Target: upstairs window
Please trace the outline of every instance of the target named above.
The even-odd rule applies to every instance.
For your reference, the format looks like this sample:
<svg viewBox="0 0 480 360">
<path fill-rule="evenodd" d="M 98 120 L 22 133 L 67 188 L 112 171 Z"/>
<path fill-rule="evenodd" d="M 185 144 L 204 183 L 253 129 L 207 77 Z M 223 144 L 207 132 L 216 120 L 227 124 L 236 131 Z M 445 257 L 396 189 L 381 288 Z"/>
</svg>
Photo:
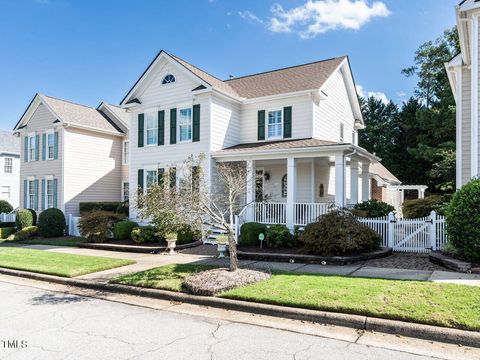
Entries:
<svg viewBox="0 0 480 360">
<path fill-rule="evenodd" d="M 128 164 L 129 152 L 129 141 L 124 141 L 123 144 L 123 164 Z"/>
<path fill-rule="evenodd" d="M 31 136 L 29 137 L 28 138 L 28 161 L 35 161 L 36 159 L 36 145 L 37 147 L 36 140 L 36 136 Z"/>
<path fill-rule="evenodd" d="M 11 174 L 13 170 L 13 159 L 8 157 L 5 158 L 4 169 L 4 173 L 9 174 Z"/>
<path fill-rule="evenodd" d="M 54 155 L 55 141 L 54 133 L 49 133 L 46 135 L 47 145 L 47 160 L 52 160 L 54 159 Z"/>
<path fill-rule="evenodd" d="M 192 139 L 192 108 L 185 108 L 179 110 L 179 140 L 180 142 L 191 141 Z"/>
<path fill-rule="evenodd" d="M 171 74 L 168 74 L 163 78 L 162 83 L 163 85 L 173 83 L 176 81 L 175 76 Z"/>
<path fill-rule="evenodd" d="M 269 139 L 274 138 L 281 138 L 283 137 L 283 133 L 282 128 L 283 130 L 282 121 L 282 112 L 281 110 L 278 110 L 274 111 L 269 111 L 268 114 L 268 137 Z"/>
<path fill-rule="evenodd" d="M 145 114 L 146 122 L 146 142 L 147 146 L 150 145 L 157 145 L 157 140 L 158 132 L 157 128 L 158 124 L 158 120 L 156 115 L 155 113 L 151 113 L 149 114 Z"/>
</svg>

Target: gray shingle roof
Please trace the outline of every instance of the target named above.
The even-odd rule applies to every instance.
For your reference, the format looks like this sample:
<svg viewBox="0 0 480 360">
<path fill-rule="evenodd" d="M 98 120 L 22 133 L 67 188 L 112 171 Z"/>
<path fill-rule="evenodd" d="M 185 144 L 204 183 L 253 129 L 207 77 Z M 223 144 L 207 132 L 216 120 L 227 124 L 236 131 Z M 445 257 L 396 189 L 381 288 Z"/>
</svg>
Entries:
<svg viewBox="0 0 480 360">
<path fill-rule="evenodd" d="M 48 96 L 43 95 L 44 99 L 50 107 L 58 116 L 63 121 L 73 125 L 86 126 L 92 128 L 114 132 L 121 134 L 124 134 L 119 127 L 110 119 L 106 115 L 94 108 L 78 104 Z"/>
<path fill-rule="evenodd" d="M 20 154 L 21 148 L 21 142 L 20 138 L 13 136 L 12 132 L 0 130 L 0 153 L 19 154 Z"/>
</svg>

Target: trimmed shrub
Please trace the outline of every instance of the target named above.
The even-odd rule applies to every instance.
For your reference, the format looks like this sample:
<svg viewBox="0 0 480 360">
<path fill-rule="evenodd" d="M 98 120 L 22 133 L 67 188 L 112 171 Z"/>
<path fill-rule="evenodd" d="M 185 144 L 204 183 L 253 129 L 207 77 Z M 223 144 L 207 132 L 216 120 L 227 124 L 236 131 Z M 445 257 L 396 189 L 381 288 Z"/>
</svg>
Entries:
<svg viewBox="0 0 480 360">
<path fill-rule="evenodd" d="M 132 230 L 131 235 L 133 241 L 137 243 L 143 243 L 154 242 L 158 240 L 156 233 L 157 231 L 155 227 L 151 226 L 144 226 L 142 227 L 136 227 Z"/>
<path fill-rule="evenodd" d="M 113 233 L 115 241 L 116 240 L 124 240 L 131 239 L 131 233 L 133 229 L 139 225 L 135 222 L 127 220 L 123 220 L 114 224 Z"/>
<path fill-rule="evenodd" d="M 121 214 L 128 215 L 128 203 L 120 202 L 83 202 L 79 204 L 79 209 L 82 216 L 86 213 L 94 211 L 101 211 L 117 213 Z"/>
<path fill-rule="evenodd" d="M 11 227 L 15 228 L 16 226 L 16 222 L 0 222 L 0 228 L 6 228 Z"/>
<path fill-rule="evenodd" d="M 64 236 L 66 228 L 66 222 L 65 217 L 62 211 L 56 208 L 52 208 L 44 210 L 40 213 L 38 221 L 38 230 L 40 235 L 46 238 Z"/>
<path fill-rule="evenodd" d="M 16 220 L 16 229 L 21 230 L 25 227 L 29 226 L 33 226 L 33 217 L 32 212 L 28 209 L 22 209 L 18 211 L 17 210 L 15 222 Z"/>
<path fill-rule="evenodd" d="M 377 201 L 376 199 L 370 199 L 372 200 L 365 201 L 361 203 L 354 205 L 354 209 L 352 212 L 355 216 L 374 218 L 387 216 L 390 212 L 394 211 L 394 207 L 386 203 L 381 201 Z"/>
<path fill-rule="evenodd" d="M 38 227 L 36 226 L 29 226 L 22 229 L 22 231 L 24 231 L 28 233 L 30 237 L 37 236 L 38 234 Z"/>
<path fill-rule="evenodd" d="M 447 209 L 446 216 L 448 239 L 449 242 L 459 256 L 470 261 L 480 261 L 480 179 L 475 179 L 466 184 L 454 194 L 452 199 Z"/>
<path fill-rule="evenodd" d="M 402 204 L 402 208 L 403 216 L 410 219 L 414 218 L 418 218 L 425 217 L 430 215 L 431 211 L 435 211 L 442 215 L 446 212 L 445 211 L 448 200 L 446 197 L 438 195 L 432 195 L 423 199 L 419 199 L 407 200 Z"/>
<path fill-rule="evenodd" d="M 7 240 L 12 241 L 22 241 L 28 239 L 30 236 L 29 232 L 24 230 L 20 230 L 13 234 L 8 237 Z"/>
<path fill-rule="evenodd" d="M 177 231 L 177 242 L 176 240 L 177 245 L 186 244 L 200 239 L 201 237 L 201 232 L 197 230 L 193 230 L 191 226 L 186 225 Z"/>
<path fill-rule="evenodd" d="M 13 227 L 1 227 L 0 230 L 0 239 L 5 239 L 9 237 L 11 235 L 15 233 L 15 228 Z"/>
<path fill-rule="evenodd" d="M 304 244 L 307 251 L 312 254 L 326 256 L 333 256 L 374 250 L 378 248 L 381 242 L 380 235 L 365 225 L 359 222 L 349 210 L 339 209 L 322 216 L 317 222 L 306 225 L 304 232 L 300 236 L 299 240 Z"/>
<path fill-rule="evenodd" d="M 32 225 L 35 226 L 37 225 L 37 212 L 34 210 L 29 208 L 25 210 L 29 211 L 32 215 Z"/>
<path fill-rule="evenodd" d="M 240 244 L 244 246 L 254 246 L 260 244 L 258 237 L 260 233 L 266 234 L 267 229 L 266 225 L 254 222 L 250 222 L 242 225 L 240 231 L 240 238 L 241 236 Z"/>
<path fill-rule="evenodd" d="M 79 230 L 81 235 L 86 238 L 91 242 L 104 242 L 109 238 L 113 238 L 113 230 L 115 223 L 122 221 L 126 216 L 112 212 L 106 211 L 93 211 L 83 214 L 78 224 Z"/>
<path fill-rule="evenodd" d="M 0 213 L 9 213 L 13 211 L 13 207 L 12 206 L 8 201 L 4 200 L 0 200 Z"/>
<path fill-rule="evenodd" d="M 294 237 L 286 226 L 281 224 L 276 224 L 278 225 L 273 225 L 267 228 L 266 233 L 266 237 L 265 239 L 267 247 L 275 248 L 284 247 L 294 247 Z"/>
</svg>

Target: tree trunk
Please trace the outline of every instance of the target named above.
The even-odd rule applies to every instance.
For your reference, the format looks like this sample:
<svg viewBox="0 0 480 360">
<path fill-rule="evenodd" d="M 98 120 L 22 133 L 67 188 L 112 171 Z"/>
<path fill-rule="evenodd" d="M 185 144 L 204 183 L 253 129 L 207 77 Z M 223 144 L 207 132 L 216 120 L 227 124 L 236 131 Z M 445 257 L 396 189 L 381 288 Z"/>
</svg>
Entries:
<svg viewBox="0 0 480 360">
<path fill-rule="evenodd" d="M 237 248 L 237 247 L 234 236 L 232 231 L 231 230 L 228 234 L 229 243 L 229 247 L 230 267 L 230 271 L 235 271 L 238 269 Z"/>
</svg>

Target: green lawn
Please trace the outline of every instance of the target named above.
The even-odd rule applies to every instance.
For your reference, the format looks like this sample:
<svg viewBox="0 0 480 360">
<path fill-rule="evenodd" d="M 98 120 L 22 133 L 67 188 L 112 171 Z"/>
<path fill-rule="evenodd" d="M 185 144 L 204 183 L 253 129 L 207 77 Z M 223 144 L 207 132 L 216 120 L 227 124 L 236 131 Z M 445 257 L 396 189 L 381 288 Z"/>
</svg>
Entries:
<svg viewBox="0 0 480 360">
<path fill-rule="evenodd" d="M 414 281 L 405 281 L 302 274 L 274 272 L 269 280 L 233 290 L 220 294 L 219 297 L 287 306 L 355 314 L 472 330 L 480 330 L 480 288 L 459 285 Z M 183 279 L 192 272 L 204 270 L 205 267 L 194 265 L 170 265 L 126 276 L 115 280 L 115 282 L 130 285 L 158 288 L 180 291 Z"/>
<path fill-rule="evenodd" d="M 79 237 L 62 237 L 58 238 L 32 238 L 25 240 L 16 242 L 20 244 L 37 245 L 43 245 L 62 246 L 66 246 L 77 247 L 81 243 L 86 241 L 86 239 Z"/>
<path fill-rule="evenodd" d="M 0 267 L 34 272 L 60 276 L 67 277 L 73 277 L 118 267 L 135 263 L 134 261 L 119 259 L 90 256 L 76 255 L 37 250 L 29 249 L 5 247 L 0 247 Z"/>
</svg>

